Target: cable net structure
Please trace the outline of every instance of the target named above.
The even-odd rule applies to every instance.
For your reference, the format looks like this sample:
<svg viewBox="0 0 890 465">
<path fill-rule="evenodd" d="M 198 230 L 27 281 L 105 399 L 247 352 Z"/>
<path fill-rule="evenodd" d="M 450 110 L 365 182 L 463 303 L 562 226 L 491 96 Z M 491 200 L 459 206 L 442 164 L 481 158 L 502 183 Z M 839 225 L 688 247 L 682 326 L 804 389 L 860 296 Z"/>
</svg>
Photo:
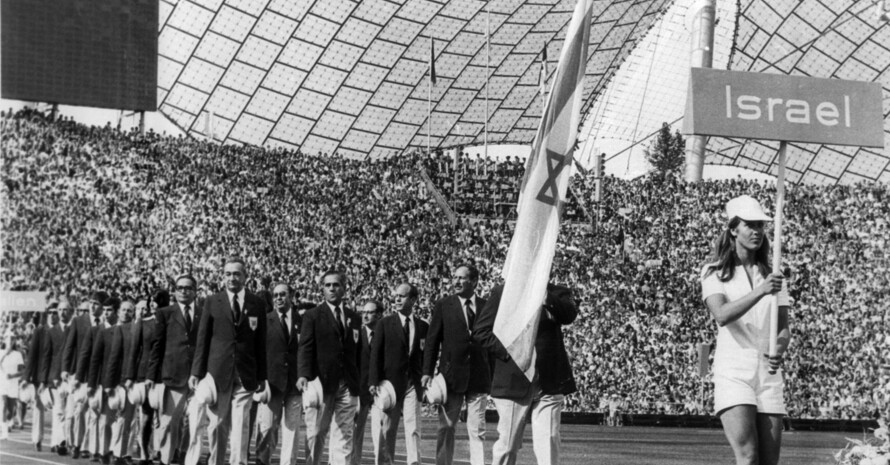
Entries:
<svg viewBox="0 0 890 465">
<path fill-rule="evenodd" d="M 484 144 L 487 114 L 489 144 L 527 144 L 533 140 L 541 115 L 540 75 L 542 51 L 546 45 L 552 76 L 575 1 L 383 0 L 344 1 L 276 0 L 162 0 L 160 5 L 158 98 L 160 111 L 189 135 L 233 143 L 285 147 L 313 154 L 339 153 L 350 157 L 385 156 L 427 146 L 427 133 L 433 149 Z M 691 0 L 595 0 L 584 95 L 585 143 L 580 155 L 589 157 L 599 137 L 612 137 L 639 149 L 663 122 L 678 123 L 682 118 L 688 74 L 688 16 L 697 3 Z M 881 82 L 884 92 L 884 135 L 890 135 L 890 25 L 879 18 L 883 0 L 740 0 L 718 3 L 714 67 L 735 70 Z M 890 150 L 792 143 L 789 147 L 787 181 L 823 184 L 890 181 Z M 710 138 L 706 160 L 707 164 L 736 166 L 775 175 L 777 142 Z M 438 82 L 429 89 L 430 37 L 432 41 Z M 428 120 L 428 95 L 432 111 Z"/>
<path fill-rule="evenodd" d="M 547 70 L 552 76 L 575 1 L 381 0 L 346 1 L 342 0 L 164 0 L 160 3 L 158 109 L 186 133 L 198 137 L 212 137 L 223 142 L 298 148 L 305 153 L 338 153 L 348 156 L 379 156 L 427 146 L 427 130 L 433 148 L 485 143 L 486 92 L 488 96 L 488 143 L 531 143 L 541 116 L 540 57 L 546 45 L 550 63 Z M 671 0 L 595 0 L 584 96 L 585 112 L 638 41 L 664 12 Z M 437 81 L 431 90 L 432 122 L 427 119 L 430 36 L 433 40 Z M 490 31 L 490 53 L 486 53 L 486 31 Z"/>
<path fill-rule="evenodd" d="M 877 82 L 882 84 L 885 149 L 794 143 L 788 143 L 786 181 L 793 183 L 822 184 L 851 184 L 861 182 L 890 182 L 890 23 L 879 19 L 885 2 L 872 0 L 816 0 L 798 1 L 776 0 L 749 0 L 740 2 L 734 44 L 728 69 L 734 70 Z M 709 141 L 706 163 L 738 166 L 776 175 L 778 143 L 758 141 L 713 138 Z"/>
</svg>

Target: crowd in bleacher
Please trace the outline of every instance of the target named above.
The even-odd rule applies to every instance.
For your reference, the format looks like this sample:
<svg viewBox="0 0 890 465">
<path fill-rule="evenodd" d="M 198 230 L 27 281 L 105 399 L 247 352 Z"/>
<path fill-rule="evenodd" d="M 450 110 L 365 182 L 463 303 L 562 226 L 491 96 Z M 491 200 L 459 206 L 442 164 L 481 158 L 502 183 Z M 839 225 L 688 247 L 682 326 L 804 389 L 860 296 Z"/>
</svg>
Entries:
<svg viewBox="0 0 890 465">
<path fill-rule="evenodd" d="M 202 296 L 219 290 L 223 257 L 240 254 L 251 267 L 250 290 L 261 293 L 272 279 L 292 283 L 304 301 L 320 301 L 318 279 L 331 266 L 346 271 L 352 284 L 347 297 L 353 307 L 370 298 L 388 301 L 392 285 L 407 280 L 420 287 L 419 315 L 428 317 L 433 301 L 450 292 L 448 276 L 457 264 L 471 261 L 481 270 L 480 294 L 495 286 L 511 235 L 522 165 L 518 157 L 505 161 L 464 158 L 458 161 L 459 197 L 453 197 L 455 163 L 450 157 L 401 156 L 378 160 L 355 160 L 334 156 L 317 156 L 284 149 L 222 145 L 191 139 L 84 126 L 70 121 L 49 121 L 37 113 L 28 111 L 2 117 L 2 288 L 45 290 L 55 299 L 68 298 L 75 304 L 94 289 L 139 299 L 171 286 L 170 278 L 186 272 L 196 275 Z M 775 187 L 743 180 L 688 184 L 670 176 L 652 176 L 631 181 L 606 178 L 602 205 L 585 204 L 589 212 L 601 209 L 601 221 L 594 223 L 577 207 L 561 230 L 553 280 L 576 289 L 582 313 L 565 335 L 580 390 L 566 399 L 569 411 L 602 411 L 607 399 L 619 398 L 631 413 L 709 413 L 712 386 L 706 382 L 702 401 L 698 345 L 713 342 L 717 326 L 700 300 L 699 270 L 710 252 L 709 240 L 723 224 L 722 207 L 728 199 L 745 192 L 771 208 Z M 793 186 L 788 187 L 783 261 L 792 299 L 793 341 L 785 363 L 787 403 L 793 418 L 871 418 L 888 405 L 888 392 L 878 389 L 879 367 L 887 358 L 890 287 L 886 247 L 890 234 L 890 193 L 884 185 Z M 424 167 L 461 216 L 455 227 L 448 222 L 416 171 Z M 33 322 L 6 316 L 1 334 L 25 341 Z M 572 186 L 580 199 L 592 199 L 593 176 L 577 174 Z"/>
</svg>

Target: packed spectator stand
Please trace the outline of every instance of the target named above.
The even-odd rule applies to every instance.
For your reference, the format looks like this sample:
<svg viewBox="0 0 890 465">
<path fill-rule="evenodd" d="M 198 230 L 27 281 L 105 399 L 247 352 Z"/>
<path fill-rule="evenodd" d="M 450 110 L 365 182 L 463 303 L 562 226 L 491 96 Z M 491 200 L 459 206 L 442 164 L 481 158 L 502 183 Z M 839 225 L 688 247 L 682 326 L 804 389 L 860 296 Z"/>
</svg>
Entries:
<svg viewBox="0 0 890 465">
<path fill-rule="evenodd" d="M 50 121 L 32 110 L 2 115 L 3 179 L 1 288 L 49 291 L 53 299 L 68 298 L 76 305 L 92 290 L 101 289 L 117 295 L 142 298 L 169 287 L 171 278 L 186 271 L 198 277 L 202 295 L 219 289 L 224 257 L 240 254 L 252 268 L 250 289 L 261 292 L 271 279 L 291 282 L 305 301 L 320 301 L 318 279 L 331 266 L 347 271 L 352 285 L 347 296 L 356 307 L 367 298 L 389 299 L 392 285 L 407 279 L 421 288 L 420 314 L 427 317 L 434 301 L 451 292 L 450 271 L 461 262 L 474 262 L 480 270 L 482 295 L 497 283 L 510 238 L 522 168 L 519 160 L 459 160 L 458 169 L 468 175 L 458 198 L 452 198 L 453 159 L 418 155 L 362 160 L 272 148 L 220 145 L 192 139 L 84 126 L 69 120 Z M 723 203 L 742 192 L 755 196 L 771 210 L 776 191 L 772 185 L 743 180 L 686 183 L 667 175 L 627 181 L 606 178 L 602 206 L 592 202 L 593 175 L 577 174 L 572 187 L 589 212 L 602 211 L 601 221 L 593 224 L 578 208 L 562 227 L 554 269 L 555 280 L 576 289 L 582 312 L 565 334 L 580 391 L 567 398 L 568 411 L 602 411 L 615 394 L 629 413 L 710 413 L 711 385 L 698 374 L 698 344 L 713 342 L 717 326 L 700 300 L 699 271 L 722 224 Z M 879 388 L 879 367 L 888 355 L 888 254 L 890 199 L 886 185 L 873 184 L 825 186 L 797 185 L 787 188 L 783 262 L 794 302 L 791 317 L 794 338 L 785 363 L 788 404 L 792 418 L 870 419 L 888 406 L 888 392 Z M 457 225 L 449 224 L 417 173 L 425 168 L 461 216 Z M 25 341 L 35 322 L 14 314 L 3 321 L 2 334 Z M 485 192 L 467 201 L 467 192 Z"/>
</svg>

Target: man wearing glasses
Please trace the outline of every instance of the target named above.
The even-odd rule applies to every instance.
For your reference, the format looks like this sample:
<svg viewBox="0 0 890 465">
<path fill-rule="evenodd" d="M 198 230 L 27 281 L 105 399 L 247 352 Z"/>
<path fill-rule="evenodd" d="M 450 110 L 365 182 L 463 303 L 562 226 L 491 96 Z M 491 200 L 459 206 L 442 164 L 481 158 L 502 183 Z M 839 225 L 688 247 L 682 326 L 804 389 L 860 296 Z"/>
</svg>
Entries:
<svg viewBox="0 0 890 465">
<path fill-rule="evenodd" d="M 155 343 L 151 352 L 146 375 L 146 389 L 149 393 L 156 379 L 165 384 L 165 390 L 160 415 L 159 443 L 160 461 L 165 465 L 169 465 L 178 458 L 176 454 L 184 454 L 188 451 L 185 463 L 191 465 L 196 463 L 200 452 L 199 438 L 191 438 L 199 445 L 194 452 L 191 447 L 189 431 L 182 427 L 188 399 L 191 394 L 188 383 L 191 366 L 194 356 L 197 328 L 201 310 L 195 303 L 197 282 L 191 275 L 183 275 L 177 278 L 175 286 L 174 303 L 157 311 L 154 336 Z"/>
<path fill-rule="evenodd" d="M 363 446 L 364 433 L 368 415 L 374 399 L 369 392 L 369 370 L 370 348 L 374 337 L 376 324 L 383 314 L 383 305 L 379 301 L 371 300 L 365 303 L 360 313 L 362 320 L 362 327 L 360 335 L 360 346 L 359 350 L 360 364 L 360 386 L 359 409 L 356 415 L 353 442 L 353 456 L 352 465 L 360 465 Z"/>
<path fill-rule="evenodd" d="M 279 430 L 282 429 L 282 444 L 280 454 L 280 465 L 295 465 L 297 460 L 299 424 L 302 417 L 302 394 L 296 387 L 298 376 L 297 358 L 302 318 L 292 305 L 292 290 L 288 284 L 278 283 L 271 287 L 274 311 L 267 313 L 267 371 L 271 394 L 269 401 L 258 406 L 257 425 L 257 464 L 271 465 L 271 455 L 277 446 Z"/>
</svg>

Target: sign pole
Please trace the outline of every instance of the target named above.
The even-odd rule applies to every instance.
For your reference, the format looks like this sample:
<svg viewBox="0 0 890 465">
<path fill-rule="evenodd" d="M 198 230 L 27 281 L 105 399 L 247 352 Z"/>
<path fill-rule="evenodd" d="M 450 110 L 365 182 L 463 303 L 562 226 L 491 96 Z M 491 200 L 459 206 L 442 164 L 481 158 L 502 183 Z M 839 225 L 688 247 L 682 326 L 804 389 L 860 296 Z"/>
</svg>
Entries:
<svg viewBox="0 0 890 465">
<path fill-rule="evenodd" d="M 785 196 L 784 182 L 785 172 L 787 142 L 781 141 L 778 152 L 778 169 L 776 185 L 776 200 L 774 224 L 773 249 L 773 256 L 772 269 L 773 273 L 781 272 L 782 225 L 783 221 L 783 212 Z M 774 294 L 772 297 L 772 304 L 770 310 L 769 356 L 774 358 L 777 354 L 778 314 L 778 295 Z"/>
</svg>

